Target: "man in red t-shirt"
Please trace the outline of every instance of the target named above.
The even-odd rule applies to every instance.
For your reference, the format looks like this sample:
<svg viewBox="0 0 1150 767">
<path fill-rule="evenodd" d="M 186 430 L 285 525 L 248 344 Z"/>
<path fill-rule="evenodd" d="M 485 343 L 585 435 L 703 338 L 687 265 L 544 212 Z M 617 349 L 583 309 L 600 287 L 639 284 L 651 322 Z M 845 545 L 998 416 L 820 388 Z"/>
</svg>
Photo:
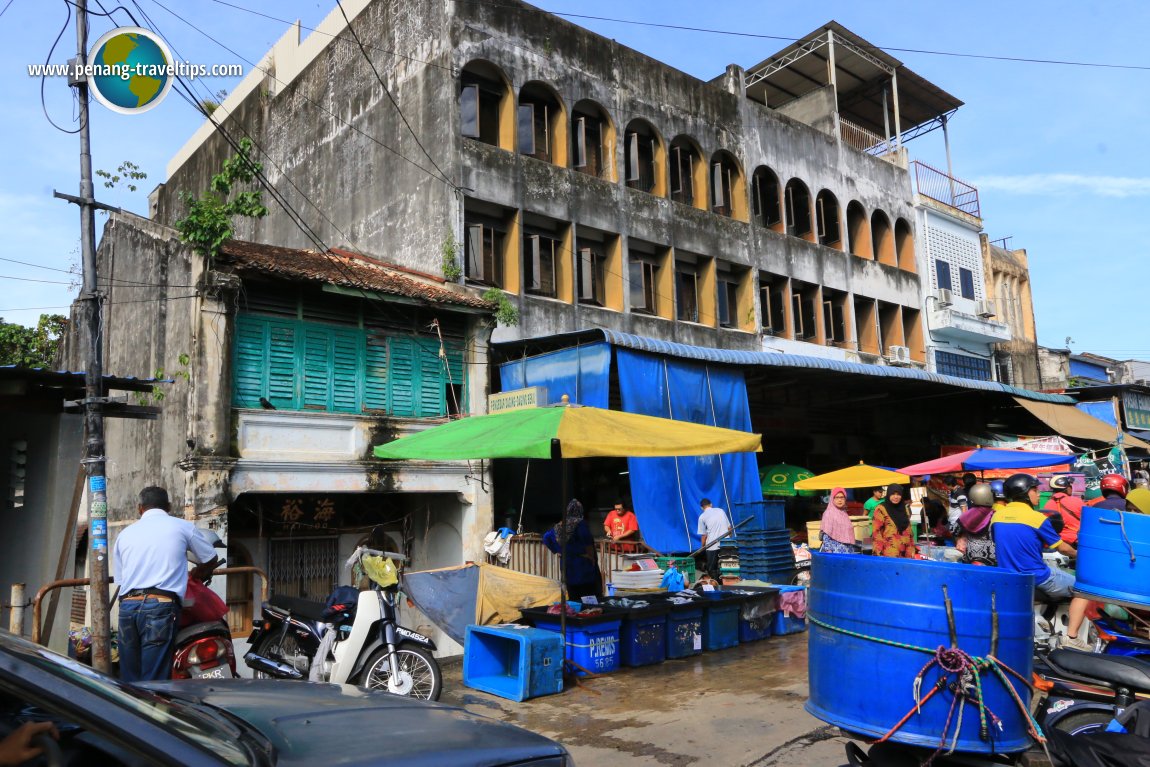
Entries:
<svg viewBox="0 0 1150 767">
<path fill-rule="evenodd" d="M 616 502 L 613 509 L 609 513 L 604 522 L 604 527 L 607 538 L 615 542 L 621 542 L 622 551 L 634 551 L 637 547 L 633 544 L 637 538 L 639 529 L 636 518 L 633 512 L 626 509 L 622 502 Z"/>
<path fill-rule="evenodd" d="M 1063 523 L 1060 535 L 1061 540 L 1071 545 L 1076 545 L 1079 532 L 1084 501 L 1072 494 L 1072 487 L 1073 483 L 1070 476 L 1054 476 L 1050 481 L 1050 487 L 1053 493 L 1043 508 L 1044 512 L 1059 512 Z"/>
</svg>

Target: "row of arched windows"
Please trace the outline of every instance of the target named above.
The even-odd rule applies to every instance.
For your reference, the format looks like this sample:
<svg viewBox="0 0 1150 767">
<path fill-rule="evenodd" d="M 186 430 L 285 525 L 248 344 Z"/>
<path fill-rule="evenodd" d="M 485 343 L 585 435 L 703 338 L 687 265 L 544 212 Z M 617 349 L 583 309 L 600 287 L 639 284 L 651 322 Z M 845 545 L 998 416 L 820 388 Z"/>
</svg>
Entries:
<svg viewBox="0 0 1150 767">
<path fill-rule="evenodd" d="M 601 105 L 589 99 L 576 102 L 568 114 L 557 92 L 548 84 L 534 80 L 523 85 L 516 100 L 510 83 L 497 66 L 485 61 L 472 61 L 462 69 L 460 99 L 461 128 L 464 136 L 617 183 L 619 169 L 626 186 L 687 205 L 759 226 L 908 271 L 916 271 L 912 225 L 901 217 L 893 223 L 884 211 L 877 209 L 868 216 L 860 202 L 851 200 L 844 213 L 835 195 L 825 188 L 813 196 L 805 183 L 795 177 L 783 184 L 770 168 L 760 165 L 751 176 L 749 188 L 742 169 L 732 153 L 719 149 L 708 158 L 694 139 L 682 134 L 667 142 L 649 121 L 639 118 L 628 123 L 622 137 L 623 158 L 616 163 L 617 136 L 615 123 Z"/>
</svg>

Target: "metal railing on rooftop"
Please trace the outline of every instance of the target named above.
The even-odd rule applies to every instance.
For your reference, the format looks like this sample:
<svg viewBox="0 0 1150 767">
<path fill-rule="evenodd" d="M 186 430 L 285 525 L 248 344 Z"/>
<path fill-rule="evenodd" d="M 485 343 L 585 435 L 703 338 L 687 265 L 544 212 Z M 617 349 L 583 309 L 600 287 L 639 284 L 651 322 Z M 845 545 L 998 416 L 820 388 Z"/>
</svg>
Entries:
<svg viewBox="0 0 1150 767">
<path fill-rule="evenodd" d="M 897 165 L 899 164 L 893 142 L 868 129 L 853 123 L 839 115 L 839 132 L 842 141 L 857 150 L 880 158 Z"/>
<path fill-rule="evenodd" d="M 973 216 L 981 218 L 979 196 L 977 188 L 915 159 L 913 166 L 916 190 L 921 195 Z"/>
</svg>

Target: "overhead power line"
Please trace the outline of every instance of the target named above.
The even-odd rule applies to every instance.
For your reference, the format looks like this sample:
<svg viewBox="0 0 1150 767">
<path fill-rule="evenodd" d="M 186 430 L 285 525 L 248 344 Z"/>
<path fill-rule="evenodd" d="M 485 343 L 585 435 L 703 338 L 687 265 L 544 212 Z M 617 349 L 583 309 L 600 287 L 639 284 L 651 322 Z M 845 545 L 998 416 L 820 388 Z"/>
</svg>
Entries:
<svg viewBox="0 0 1150 767">
<path fill-rule="evenodd" d="M 864 47 L 877 51 L 908 53 L 1022 63 L 1116 69 L 1140 71 L 1150 71 L 1150 65 L 1120 64 L 982 54 L 901 47 L 870 45 Z M 637 20 L 553 11 L 544 11 L 552 15 L 567 18 L 592 20 L 646 27 L 759 39 L 766 39 L 787 42 L 796 42 L 805 38 L 670 24 Z M 465 2 L 496 7 L 519 8 L 494 0 L 459 0 Z"/>
</svg>

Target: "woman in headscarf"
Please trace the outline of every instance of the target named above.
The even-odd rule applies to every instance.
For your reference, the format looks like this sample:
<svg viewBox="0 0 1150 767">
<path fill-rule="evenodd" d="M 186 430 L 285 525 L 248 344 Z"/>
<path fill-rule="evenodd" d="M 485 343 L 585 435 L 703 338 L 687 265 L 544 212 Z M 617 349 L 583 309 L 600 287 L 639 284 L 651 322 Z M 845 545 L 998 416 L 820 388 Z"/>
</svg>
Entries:
<svg viewBox="0 0 1150 767">
<path fill-rule="evenodd" d="M 961 562 L 971 564 L 980 564 L 992 566 L 996 565 L 995 546 L 991 534 L 990 526 L 994 511 L 994 491 L 989 484 L 981 482 L 972 486 L 968 492 L 968 509 L 959 517 L 956 527 L 956 547 L 963 555 Z"/>
<path fill-rule="evenodd" d="M 886 496 L 880 505 L 875 508 L 873 538 L 874 555 L 908 558 L 917 558 L 918 554 L 914 542 L 909 513 L 904 495 L 904 488 L 898 484 L 892 484 L 887 487 Z"/>
<path fill-rule="evenodd" d="M 837 487 L 832 490 L 830 500 L 822 516 L 820 536 L 821 540 L 820 553 L 859 553 L 860 547 L 856 544 L 853 525 L 846 509 L 846 493 L 843 488 Z"/>
<path fill-rule="evenodd" d="M 564 555 L 564 568 L 568 599 L 579 600 L 585 596 L 601 596 L 602 580 L 598 565 L 592 533 L 584 518 L 584 506 L 576 499 L 572 499 L 567 506 L 565 521 L 561 520 L 543 535 L 543 544 L 556 555 L 562 550 Z"/>
</svg>

